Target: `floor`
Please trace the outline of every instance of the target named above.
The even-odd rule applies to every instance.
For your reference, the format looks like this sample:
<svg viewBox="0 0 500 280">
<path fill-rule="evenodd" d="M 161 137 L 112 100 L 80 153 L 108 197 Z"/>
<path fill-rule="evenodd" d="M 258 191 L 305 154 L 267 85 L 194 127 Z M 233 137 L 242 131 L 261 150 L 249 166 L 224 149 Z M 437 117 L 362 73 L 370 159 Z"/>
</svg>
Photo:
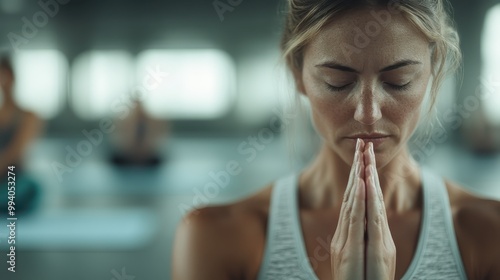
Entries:
<svg viewBox="0 0 500 280">
<path fill-rule="evenodd" d="M 168 160 L 156 169 L 118 168 L 109 165 L 105 159 L 106 145 L 94 146 L 82 159 L 67 157 L 71 149 L 76 150 L 81 140 L 53 139 L 44 139 L 35 144 L 29 154 L 28 167 L 43 186 L 43 192 L 36 212 L 18 217 L 16 233 L 16 273 L 7 272 L 5 264 L 0 272 L 0 279 L 47 280 L 71 279 L 75 280 L 170 279 L 171 249 L 176 226 L 184 213 L 195 206 L 230 202 L 257 191 L 266 184 L 288 173 L 304 167 L 304 162 L 290 159 L 284 137 L 275 137 L 270 141 L 254 147 L 250 146 L 246 138 L 203 139 L 199 138 L 172 138 L 162 151 L 168 155 Z M 500 156 L 475 156 L 452 142 L 429 150 L 423 162 L 440 174 L 463 184 L 466 188 L 479 195 L 500 199 Z M 6 263 L 6 226 L 1 226 L 0 231 L 0 262 Z M 225 170 L 239 170 L 238 175 L 228 175 L 228 183 L 219 182 L 210 175 L 219 174 Z M 54 167 L 66 165 L 65 173 L 56 172 Z"/>
</svg>

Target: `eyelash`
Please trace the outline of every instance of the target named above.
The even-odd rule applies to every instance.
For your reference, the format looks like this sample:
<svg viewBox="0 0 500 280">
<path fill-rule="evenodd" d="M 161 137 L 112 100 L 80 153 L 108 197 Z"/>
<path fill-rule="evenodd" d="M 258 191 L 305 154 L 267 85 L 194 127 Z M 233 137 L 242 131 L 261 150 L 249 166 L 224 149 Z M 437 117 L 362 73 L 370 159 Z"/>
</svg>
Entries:
<svg viewBox="0 0 500 280">
<path fill-rule="evenodd" d="M 386 83 L 384 84 L 395 90 L 400 91 L 405 91 L 409 88 L 410 84 L 410 82 L 407 83 L 403 85 L 395 85 Z M 334 86 L 327 83 L 326 83 L 328 90 L 335 92 L 340 92 L 344 90 L 351 85 L 352 85 L 352 83 L 339 87 Z"/>
<path fill-rule="evenodd" d="M 331 91 L 336 92 L 340 92 L 344 90 L 351 85 L 352 85 L 352 83 L 339 87 L 334 86 L 327 83 L 326 82 L 327 88 Z"/>
<path fill-rule="evenodd" d="M 395 85 L 386 83 L 386 85 L 387 85 L 391 88 L 398 91 L 404 91 L 408 90 L 408 89 L 410 86 L 410 82 L 407 83 L 403 85 Z"/>
</svg>

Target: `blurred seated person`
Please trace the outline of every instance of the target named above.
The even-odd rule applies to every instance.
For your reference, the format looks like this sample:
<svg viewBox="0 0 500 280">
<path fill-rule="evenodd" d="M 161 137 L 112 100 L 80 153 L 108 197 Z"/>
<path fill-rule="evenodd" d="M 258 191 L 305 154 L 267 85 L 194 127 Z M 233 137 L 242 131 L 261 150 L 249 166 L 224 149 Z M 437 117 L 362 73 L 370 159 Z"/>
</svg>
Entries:
<svg viewBox="0 0 500 280">
<path fill-rule="evenodd" d="M 5 56 L 0 56 L 0 85 L 2 100 L 0 111 L 0 203 L 1 209 L 7 209 L 8 199 L 8 187 L 15 186 L 15 213 L 18 214 L 27 210 L 33 208 L 39 193 L 39 185 L 27 174 L 23 168 L 23 156 L 29 145 L 38 135 L 42 127 L 42 123 L 38 117 L 33 113 L 25 110 L 18 106 L 14 99 L 13 91 L 15 80 L 14 71 L 9 57 Z M 15 180 L 7 175 L 9 171 L 15 174 Z M 9 166 L 15 166 L 12 170 L 8 169 Z"/>
<path fill-rule="evenodd" d="M 139 101 L 135 101 L 132 109 L 128 115 L 122 120 L 116 121 L 117 128 L 115 133 L 112 134 L 111 141 L 113 148 L 111 160 L 114 164 L 122 166 L 146 166 L 150 167 L 158 165 L 162 160 L 160 153 L 160 145 L 166 137 L 167 126 L 167 122 L 151 118 L 146 112 L 143 106 Z"/>
</svg>

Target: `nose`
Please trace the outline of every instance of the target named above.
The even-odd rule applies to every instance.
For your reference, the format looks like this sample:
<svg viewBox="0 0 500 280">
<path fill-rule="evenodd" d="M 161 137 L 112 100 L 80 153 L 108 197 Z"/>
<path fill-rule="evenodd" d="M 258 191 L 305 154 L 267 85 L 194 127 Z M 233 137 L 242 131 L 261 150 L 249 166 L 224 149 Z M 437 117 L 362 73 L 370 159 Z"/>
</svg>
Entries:
<svg viewBox="0 0 500 280">
<path fill-rule="evenodd" d="M 360 93 L 360 97 L 356 99 L 356 107 L 354 115 L 354 119 L 359 122 L 365 125 L 372 125 L 376 123 L 382 116 L 380 105 L 380 103 L 377 99 L 373 90 L 365 90 Z"/>
</svg>

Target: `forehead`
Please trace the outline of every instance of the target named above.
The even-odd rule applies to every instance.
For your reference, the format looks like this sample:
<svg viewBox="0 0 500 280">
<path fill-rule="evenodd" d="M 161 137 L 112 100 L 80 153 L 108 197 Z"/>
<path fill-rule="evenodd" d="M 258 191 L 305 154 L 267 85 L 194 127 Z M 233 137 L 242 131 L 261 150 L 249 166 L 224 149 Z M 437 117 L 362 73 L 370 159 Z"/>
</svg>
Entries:
<svg viewBox="0 0 500 280">
<path fill-rule="evenodd" d="M 304 59 L 316 61 L 328 60 L 333 59 L 341 64 L 350 65 L 357 65 L 362 68 L 370 64 L 382 64 L 404 59 L 422 60 L 429 55 L 429 42 L 425 35 L 421 32 L 401 14 L 391 14 L 382 8 L 365 8 L 365 9 L 349 11 L 334 17 L 307 46 Z M 391 16 L 383 21 L 373 14 L 384 13 Z"/>
</svg>

